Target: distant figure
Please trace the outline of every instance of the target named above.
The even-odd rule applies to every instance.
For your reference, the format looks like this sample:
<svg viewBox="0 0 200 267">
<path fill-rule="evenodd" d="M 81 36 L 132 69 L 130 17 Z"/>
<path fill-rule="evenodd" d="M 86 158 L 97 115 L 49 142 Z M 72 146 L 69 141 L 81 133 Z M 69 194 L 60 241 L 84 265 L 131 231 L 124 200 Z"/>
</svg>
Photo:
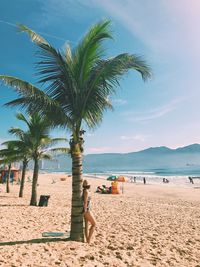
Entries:
<svg viewBox="0 0 200 267">
<path fill-rule="evenodd" d="M 11 171 L 10 176 L 10 181 L 13 185 L 14 179 L 14 172 Z"/>
<path fill-rule="evenodd" d="M 134 178 L 136 177 L 133 178 L 131 175 L 130 180 L 130 182 L 133 183 L 133 179 L 136 180 Z"/>
<path fill-rule="evenodd" d="M 169 180 L 165 178 L 163 178 L 163 183 L 169 183 Z"/>
<path fill-rule="evenodd" d="M 7 177 L 8 174 L 5 172 L 3 178 L 3 183 L 6 183 Z"/>
<path fill-rule="evenodd" d="M 144 184 L 146 184 L 146 178 L 144 176 L 143 179 Z"/>
<path fill-rule="evenodd" d="M 194 184 L 194 182 L 192 178 L 193 177 L 188 177 L 190 182 L 190 183 Z"/>
<path fill-rule="evenodd" d="M 136 183 L 136 176 L 134 176 L 134 183 Z"/>
<path fill-rule="evenodd" d="M 51 184 L 57 183 L 56 182 L 56 181 L 53 177 L 52 180 Z"/>
</svg>

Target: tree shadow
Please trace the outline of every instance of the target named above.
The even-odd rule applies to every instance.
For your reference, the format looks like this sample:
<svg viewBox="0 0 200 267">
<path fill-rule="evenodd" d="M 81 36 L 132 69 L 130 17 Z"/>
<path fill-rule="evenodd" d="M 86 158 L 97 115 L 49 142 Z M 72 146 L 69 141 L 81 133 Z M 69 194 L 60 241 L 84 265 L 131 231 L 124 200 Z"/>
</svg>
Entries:
<svg viewBox="0 0 200 267">
<path fill-rule="evenodd" d="M 0 246 L 11 246 L 21 244 L 27 244 L 44 243 L 50 243 L 57 242 L 70 241 L 70 240 L 69 236 L 68 238 L 47 238 L 33 239 L 29 240 L 15 241 L 0 242 Z"/>
<path fill-rule="evenodd" d="M 0 198 L 20 198 L 16 196 L 3 195 L 0 195 Z M 9 193 L 8 192 L 8 194 L 9 194 Z"/>
<path fill-rule="evenodd" d="M 30 205 L 20 204 L 0 204 L 0 207 L 20 207 L 24 206 L 28 207 Z"/>
</svg>

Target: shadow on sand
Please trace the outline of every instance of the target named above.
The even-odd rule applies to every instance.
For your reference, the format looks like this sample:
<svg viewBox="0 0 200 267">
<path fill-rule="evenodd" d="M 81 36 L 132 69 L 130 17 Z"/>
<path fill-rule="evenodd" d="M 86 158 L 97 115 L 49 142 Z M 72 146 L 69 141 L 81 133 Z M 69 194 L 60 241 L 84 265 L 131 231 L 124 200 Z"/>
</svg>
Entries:
<svg viewBox="0 0 200 267">
<path fill-rule="evenodd" d="M 0 195 L 0 198 L 20 198 L 16 196 L 3 195 Z"/>
<path fill-rule="evenodd" d="M 28 207 L 31 205 L 19 204 L 0 204 L 0 207 L 19 207 L 22 206 L 20 207 L 24 206 Z"/>
<path fill-rule="evenodd" d="M 60 242 L 66 241 L 70 241 L 70 238 L 42 238 L 38 239 L 32 239 L 30 240 L 16 241 L 0 242 L 0 246 L 11 246 L 21 244 L 28 244 L 43 243 Z"/>
</svg>

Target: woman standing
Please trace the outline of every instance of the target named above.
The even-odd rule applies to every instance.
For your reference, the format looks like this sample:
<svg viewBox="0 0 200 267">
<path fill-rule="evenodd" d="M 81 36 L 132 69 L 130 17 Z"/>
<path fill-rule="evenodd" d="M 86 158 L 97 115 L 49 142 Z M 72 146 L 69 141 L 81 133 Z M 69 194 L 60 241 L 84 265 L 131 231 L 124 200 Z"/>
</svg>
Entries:
<svg viewBox="0 0 200 267">
<path fill-rule="evenodd" d="M 96 226 L 96 223 L 92 213 L 91 212 L 91 200 L 90 191 L 89 193 L 90 186 L 87 180 L 84 180 L 83 183 L 83 206 L 84 210 L 85 228 L 85 234 L 86 240 L 89 244 L 90 242 L 90 241 Z M 88 229 L 88 223 L 92 224 L 91 225 L 90 229 Z"/>
</svg>

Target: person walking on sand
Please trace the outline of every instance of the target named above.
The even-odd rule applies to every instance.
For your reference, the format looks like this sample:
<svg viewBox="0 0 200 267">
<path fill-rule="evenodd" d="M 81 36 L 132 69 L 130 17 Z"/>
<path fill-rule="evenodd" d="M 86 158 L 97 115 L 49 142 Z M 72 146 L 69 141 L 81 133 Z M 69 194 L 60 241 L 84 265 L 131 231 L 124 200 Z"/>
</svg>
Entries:
<svg viewBox="0 0 200 267">
<path fill-rule="evenodd" d="M 92 236 L 96 226 L 96 222 L 93 215 L 91 211 L 91 200 L 90 191 L 89 193 L 90 186 L 87 180 L 84 180 L 83 183 L 83 208 L 85 224 L 85 235 L 87 243 L 90 243 L 91 239 Z M 88 224 L 90 223 L 91 225 L 90 229 L 88 229 Z"/>
</svg>

